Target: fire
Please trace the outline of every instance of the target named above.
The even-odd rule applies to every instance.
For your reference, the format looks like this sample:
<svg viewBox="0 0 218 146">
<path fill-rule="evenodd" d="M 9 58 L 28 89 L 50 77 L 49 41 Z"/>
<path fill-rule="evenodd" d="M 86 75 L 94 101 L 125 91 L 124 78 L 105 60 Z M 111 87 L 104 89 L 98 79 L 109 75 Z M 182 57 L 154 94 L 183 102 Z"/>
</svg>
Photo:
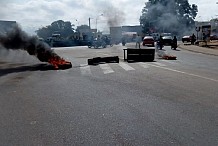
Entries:
<svg viewBox="0 0 218 146">
<path fill-rule="evenodd" d="M 69 68 L 73 67 L 72 66 L 71 62 L 67 61 L 62 58 L 58 56 L 52 56 L 52 57 L 48 59 L 48 63 L 49 63 L 54 66 L 55 69 L 62 69 L 65 68 L 63 69 Z"/>
<path fill-rule="evenodd" d="M 71 62 L 67 61 L 62 58 L 52 50 L 50 50 L 38 49 L 37 52 L 37 57 L 40 61 L 44 62 L 48 62 L 49 63 L 56 69 L 67 69 L 72 67 L 72 66 Z"/>
<path fill-rule="evenodd" d="M 49 45 L 41 41 L 35 36 L 29 36 L 28 34 L 21 30 L 21 28 L 17 25 L 13 27 L 12 30 L 7 32 L 8 33 L 0 34 L 0 47 L 1 45 L 0 50 L 1 48 L 12 49 L 22 49 L 26 51 L 31 55 L 33 55 L 37 57 L 41 62 L 47 62 L 54 66 L 55 69 L 67 69 L 72 67 L 72 66 L 71 62 L 66 61 L 57 54 L 51 49 Z"/>
</svg>

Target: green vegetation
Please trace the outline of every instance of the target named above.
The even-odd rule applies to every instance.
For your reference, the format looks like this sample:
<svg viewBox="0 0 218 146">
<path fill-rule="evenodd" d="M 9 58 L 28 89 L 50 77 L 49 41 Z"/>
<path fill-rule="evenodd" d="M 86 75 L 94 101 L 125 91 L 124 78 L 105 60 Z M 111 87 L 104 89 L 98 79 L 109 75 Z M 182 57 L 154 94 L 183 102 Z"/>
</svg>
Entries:
<svg viewBox="0 0 218 146">
<path fill-rule="evenodd" d="M 71 27 L 75 25 L 70 24 L 72 23 L 68 21 L 66 21 L 66 22 L 62 20 L 57 20 L 59 21 L 55 21 L 51 23 L 52 24 L 47 26 L 37 29 L 39 30 L 36 30 L 37 35 L 40 37 L 45 39 L 52 36 L 52 34 L 59 34 L 63 37 L 65 38 L 70 36 L 74 34 L 74 28 Z"/>
</svg>

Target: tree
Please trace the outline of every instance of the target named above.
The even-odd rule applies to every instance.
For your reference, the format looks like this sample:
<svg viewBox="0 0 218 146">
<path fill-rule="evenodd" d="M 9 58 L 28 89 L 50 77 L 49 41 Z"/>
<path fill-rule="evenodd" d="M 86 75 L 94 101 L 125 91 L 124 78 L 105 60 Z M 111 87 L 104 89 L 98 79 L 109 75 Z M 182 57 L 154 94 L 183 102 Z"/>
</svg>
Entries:
<svg viewBox="0 0 218 146">
<path fill-rule="evenodd" d="M 175 34 L 176 35 L 181 34 L 186 30 L 188 31 L 194 28 L 194 20 L 197 14 L 198 10 L 197 5 L 194 4 L 190 5 L 187 0 L 149 0 L 145 5 L 145 6 L 142 10 L 142 14 L 140 17 L 140 24 L 142 25 L 144 34 L 145 33 L 160 32 L 170 32 Z"/>
<path fill-rule="evenodd" d="M 70 24 L 72 23 L 68 21 L 64 22 L 63 20 L 57 20 L 59 21 L 55 21 L 51 23 L 51 25 L 44 27 L 40 28 L 37 30 L 36 31 L 36 32 L 38 36 L 43 38 L 45 39 L 52 36 L 52 34 L 57 33 L 58 33 L 63 37 L 65 38 L 72 35 L 73 33 L 74 35 L 74 29 L 71 27 L 75 25 Z"/>
</svg>

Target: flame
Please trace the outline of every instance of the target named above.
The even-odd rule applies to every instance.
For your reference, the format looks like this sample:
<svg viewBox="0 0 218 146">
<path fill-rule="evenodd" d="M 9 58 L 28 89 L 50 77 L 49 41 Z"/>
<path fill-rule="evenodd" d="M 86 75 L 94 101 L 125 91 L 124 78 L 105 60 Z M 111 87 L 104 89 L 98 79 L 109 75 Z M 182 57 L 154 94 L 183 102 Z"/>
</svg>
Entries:
<svg viewBox="0 0 218 146">
<path fill-rule="evenodd" d="M 61 67 L 59 66 L 66 65 L 71 65 L 71 62 L 67 61 L 62 58 L 58 56 L 52 56 L 52 57 L 48 59 L 48 63 L 49 63 L 54 66 L 55 69 L 59 69 Z"/>
</svg>

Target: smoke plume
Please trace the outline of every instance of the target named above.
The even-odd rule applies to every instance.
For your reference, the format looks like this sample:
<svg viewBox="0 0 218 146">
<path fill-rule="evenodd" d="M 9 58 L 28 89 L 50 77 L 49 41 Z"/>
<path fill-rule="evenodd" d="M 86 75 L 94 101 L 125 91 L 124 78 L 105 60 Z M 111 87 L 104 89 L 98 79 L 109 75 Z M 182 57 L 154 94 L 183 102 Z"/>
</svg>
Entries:
<svg viewBox="0 0 218 146">
<path fill-rule="evenodd" d="M 121 26 L 122 24 L 125 20 L 125 15 L 123 11 L 122 11 L 117 8 L 116 8 L 111 5 L 107 7 L 104 11 L 104 16 L 106 17 L 107 21 L 107 25 L 110 27 Z"/>
<path fill-rule="evenodd" d="M 193 28 L 187 25 L 184 20 L 179 17 L 181 15 L 183 15 L 183 13 L 178 10 L 175 11 L 175 7 L 179 7 L 181 5 L 179 5 L 174 1 L 168 1 L 165 4 L 159 3 L 150 6 L 148 2 L 147 6 L 149 7 L 149 11 L 147 11 L 147 16 L 150 20 L 149 25 L 154 27 L 154 28 L 160 32 L 169 32 L 182 36 L 185 34 L 190 34 L 193 30 Z M 191 19 L 188 17 L 188 15 L 186 19 Z"/>
<path fill-rule="evenodd" d="M 16 25 L 9 31 L 4 32 L 6 33 L 0 33 L 0 49 L 4 48 L 6 49 L 10 49 L 17 50 L 19 49 L 27 51 L 30 55 L 35 55 L 40 61 L 44 62 L 48 62 L 48 59 L 52 56 L 56 55 L 50 48 L 47 44 L 41 41 L 35 36 L 30 36 L 26 33 L 17 25 Z"/>
</svg>

